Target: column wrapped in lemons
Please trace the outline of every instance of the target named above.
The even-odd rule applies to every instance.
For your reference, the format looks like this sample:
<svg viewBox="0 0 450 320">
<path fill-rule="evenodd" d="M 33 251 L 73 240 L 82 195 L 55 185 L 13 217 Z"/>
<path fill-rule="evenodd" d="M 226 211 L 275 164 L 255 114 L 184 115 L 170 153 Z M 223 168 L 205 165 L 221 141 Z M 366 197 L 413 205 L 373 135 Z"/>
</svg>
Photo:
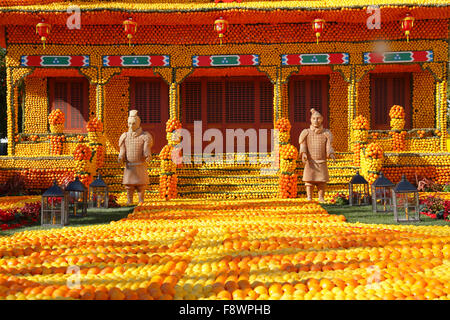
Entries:
<svg viewBox="0 0 450 320">
<path fill-rule="evenodd" d="M 354 155 L 353 160 L 355 166 L 361 166 L 360 153 L 361 149 L 367 144 L 368 136 L 368 131 L 370 128 L 368 120 L 364 116 L 360 115 L 352 120 L 352 134 L 351 138 L 352 142 L 352 150 Z"/>
<path fill-rule="evenodd" d="M 278 194 L 280 198 L 297 198 L 297 174 L 295 174 L 296 164 L 298 156 L 298 151 L 296 147 L 290 144 L 280 145 L 280 171 L 279 186 L 279 190 Z"/>
<path fill-rule="evenodd" d="M 281 198 L 297 198 L 297 175 L 295 172 L 297 166 L 298 150 L 294 146 L 290 144 L 290 136 L 291 124 L 287 118 L 281 118 L 276 121 L 275 128 L 278 132 L 278 143 L 279 149 L 274 152 L 279 155 L 280 172 L 278 196 Z M 278 159 L 274 160 L 278 162 Z"/>
<path fill-rule="evenodd" d="M 73 155 L 75 162 L 75 175 L 79 177 L 81 181 L 87 188 L 92 181 L 94 179 L 92 178 L 95 173 L 96 167 L 92 160 L 92 152 L 91 148 L 87 145 L 80 142 L 75 149 Z"/>
<path fill-rule="evenodd" d="M 406 136 L 407 132 L 403 130 L 405 125 L 405 112 L 403 107 L 398 105 L 393 105 L 390 110 L 389 115 L 391 119 L 390 122 L 391 130 L 390 134 L 392 137 L 392 151 L 406 151 Z"/>
<path fill-rule="evenodd" d="M 288 119 L 286 118 L 281 118 L 276 122 L 275 127 L 275 129 L 277 129 L 279 133 L 279 144 L 282 145 L 286 144 L 290 142 L 290 135 L 291 125 Z"/>
<path fill-rule="evenodd" d="M 172 156 L 177 150 L 177 145 L 181 142 L 181 138 L 177 130 L 182 128 L 181 122 L 177 119 L 169 119 L 166 124 L 166 137 L 168 141 L 168 144 L 164 146 L 159 155 L 161 161 L 160 164 L 161 171 L 160 172 L 160 177 L 159 194 L 162 199 L 169 200 L 177 197 L 177 181 L 178 181 L 176 172 L 177 164 L 173 160 Z M 180 154 L 177 155 L 181 156 Z"/>
<path fill-rule="evenodd" d="M 361 161 L 362 173 L 367 180 L 370 186 L 378 177 L 380 173 L 382 167 L 384 155 L 383 149 L 376 143 L 371 143 L 361 150 Z"/>
<path fill-rule="evenodd" d="M 93 118 L 87 122 L 87 126 L 89 145 L 92 151 L 93 157 L 92 161 L 95 166 L 95 170 L 96 170 L 104 165 L 105 152 L 106 152 L 105 148 L 106 140 L 103 134 L 103 123 L 97 118 Z"/>
</svg>

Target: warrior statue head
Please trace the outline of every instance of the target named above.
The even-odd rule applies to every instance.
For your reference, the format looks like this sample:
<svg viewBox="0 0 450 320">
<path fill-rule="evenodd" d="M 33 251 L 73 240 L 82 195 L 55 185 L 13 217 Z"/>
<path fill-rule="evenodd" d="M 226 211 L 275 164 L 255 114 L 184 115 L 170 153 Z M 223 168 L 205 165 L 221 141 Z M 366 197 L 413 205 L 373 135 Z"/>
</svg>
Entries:
<svg viewBox="0 0 450 320">
<path fill-rule="evenodd" d="M 138 111 L 136 110 L 132 110 L 129 112 L 128 123 L 128 127 L 130 131 L 136 131 L 139 127 L 140 129 L 141 120 L 139 116 L 137 115 Z"/>
<path fill-rule="evenodd" d="M 315 127 L 317 128 L 321 126 L 323 122 L 323 117 L 316 109 L 312 108 L 310 109 L 311 113 L 311 124 Z"/>
</svg>

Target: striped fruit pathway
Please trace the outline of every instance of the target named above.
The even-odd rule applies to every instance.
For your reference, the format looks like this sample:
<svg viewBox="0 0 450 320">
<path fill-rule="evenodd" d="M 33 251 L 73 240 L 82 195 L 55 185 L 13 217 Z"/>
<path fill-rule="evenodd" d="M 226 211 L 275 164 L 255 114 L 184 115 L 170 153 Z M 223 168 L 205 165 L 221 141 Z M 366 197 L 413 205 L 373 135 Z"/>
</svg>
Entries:
<svg viewBox="0 0 450 320">
<path fill-rule="evenodd" d="M 22 232 L 9 237 L 0 237 L 0 299 L 327 299 L 448 299 L 450 295 L 450 228 L 446 226 L 420 226 L 347 223 L 342 215 L 329 215 L 318 203 L 296 199 L 280 200 L 275 199 L 220 201 L 195 199 L 177 200 L 167 202 L 150 202 L 138 207 L 127 218 L 109 224 Z"/>
</svg>

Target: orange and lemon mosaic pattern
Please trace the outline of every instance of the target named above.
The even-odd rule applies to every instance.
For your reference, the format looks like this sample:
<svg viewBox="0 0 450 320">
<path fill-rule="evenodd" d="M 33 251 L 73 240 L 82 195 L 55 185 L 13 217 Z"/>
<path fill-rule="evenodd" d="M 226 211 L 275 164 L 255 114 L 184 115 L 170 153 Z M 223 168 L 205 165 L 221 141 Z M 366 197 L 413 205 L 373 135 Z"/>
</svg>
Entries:
<svg viewBox="0 0 450 320">
<path fill-rule="evenodd" d="M 196 200 L 147 203 L 138 207 L 125 219 L 105 225 L 22 232 L 9 237 L 0 237 L 0 299 L 234 299 L 448 299 L 450 295 L 450 284 L 448 272 L 450 265 L 450 228 L 434 226 L 369 225 L 345 222 L 343 216 L 329 214 L 316 203 L 289 199 L 279 200 L 205 202 Z M 74 275 L 65 272 L 73 264 L 80 268 L 80 288 L 67 287 L 68 282 L 73 285 Z"/>
</svg>

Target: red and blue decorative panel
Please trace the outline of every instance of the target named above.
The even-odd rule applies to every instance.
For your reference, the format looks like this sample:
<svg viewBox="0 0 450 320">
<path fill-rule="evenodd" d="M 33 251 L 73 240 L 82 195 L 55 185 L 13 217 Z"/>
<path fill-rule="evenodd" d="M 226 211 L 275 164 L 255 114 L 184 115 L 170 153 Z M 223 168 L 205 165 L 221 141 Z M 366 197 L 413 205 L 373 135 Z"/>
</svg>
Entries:
<svg viewBox="0 0 450 320">
<path fill-rule="evenodd" d="M 141 56 L 133 55 L 119 55 L 115 56 L 103 56 L 103 66 L 106 67 L 147 67 L 151 66 L 156 67 L 165 67 L 170 65 L 170 57 L 167 55 L 139 55 Z"/>
<path fill-rule="evenodd" d="M 349 53 L 315 53 L 313 54 L 288 54 L 282 55 L 282 65 L 286 66 L 293 65 L 319 65 L 342 64 L 349 64 Z"/>
<path fill-rule="evenodd" d="M 433 51 L 430 50 L 426 51 L 410 51 L 388 52 L 381 53 L 373 52 L 364 52 L 364 64 L 387 63 L 397 63 L 420 62 L 429 62 L 433 61 Z"/>
<path fill-rule="evenodd" d="M 193 66 L 198 67 L 216 67 L 239 66 L 258 66 L 260 62 L 259 61 L 259 55 L 204 55 L 202 56 L 193 56 L 192 61 Z"/>
<path fill-rule="evenodd" d="M 77 56 L 55 55 L 25 55 L 21 57 L 21 66 L 38 67 L 88 67 L 90 62 L 90 57 L 83 55 Z"/>
</svg>

